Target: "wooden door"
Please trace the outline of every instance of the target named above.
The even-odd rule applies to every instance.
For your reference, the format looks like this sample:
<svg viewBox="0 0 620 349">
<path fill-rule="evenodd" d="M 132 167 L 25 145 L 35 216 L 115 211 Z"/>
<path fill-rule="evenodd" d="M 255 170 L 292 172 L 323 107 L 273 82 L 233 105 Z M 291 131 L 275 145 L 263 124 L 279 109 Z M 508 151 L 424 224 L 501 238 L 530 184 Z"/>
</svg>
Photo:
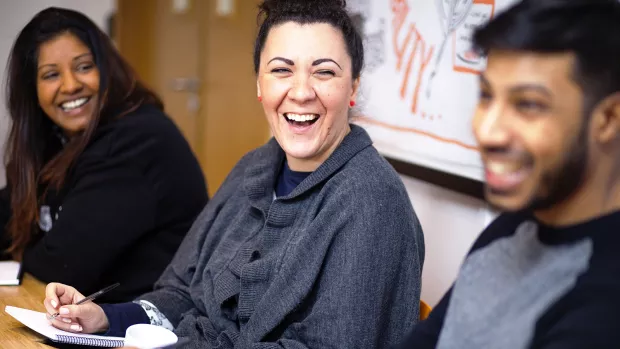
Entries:
<svg viewBox="0 0 620 349">
<path fill-rule="evenodd" d="M 210 196 L 214 194 L 236 162 L 247 152 L 265 143 L 270 135 L 260 104 L 256 101 L 256 80 L 252 65 L 252 47 L 256 29 L 256 12 L 258 0 L 233 0 L 233 12 L 222 17 L 216 9 L 218 0 L 117 0 L 116 29 L 116 39 L 119 49 L 140 75 L 163 99 L 168 113 L 179 127 L 197 155 L 207 179 Z"/>
<path fill-rule="evenodd" d="M 215 6 L 209 6 L 207 17 L 208 28 L 205 38 L 206 55 L 204 59 L 207 63 L 203 78 L 205 85 L 205 113 L 208 117 L 202 142 L 207 166 L 209 168 L 210 182 L 218 187 L 238 160 L 248 151 L 265 143 L 271 135 L 261 105 L 257 100 L 256 89 L 256 78 L 253 68 L 253 43 L 257 31 L 256 18 L 259 0 L 236 0 L 234 12 L 229 16 L 218 16 Z"/>
<path fill-rule="evenodd" d="M 208 1 L 186 1 L 186 9 L 175 9 L 173 5 L 174 1 L 166 0 L 156 0 L 156 12 L 155 31 L 156 43 L 154 53 L 155 87 L 160 96 L 164 101 L 166 110 L 175 121 L 192 147 L 196 154 L 201 153 L 200 142 L 204 128 L 200 116 L 200 102 L 201 84 L 200 80 L 204 65 L 200 63 L 204 60 L 203 55 L 201 35 L 205 21 L 200 20 L 204 12 L 203 5 L 208 4 Z"/>
</svg>

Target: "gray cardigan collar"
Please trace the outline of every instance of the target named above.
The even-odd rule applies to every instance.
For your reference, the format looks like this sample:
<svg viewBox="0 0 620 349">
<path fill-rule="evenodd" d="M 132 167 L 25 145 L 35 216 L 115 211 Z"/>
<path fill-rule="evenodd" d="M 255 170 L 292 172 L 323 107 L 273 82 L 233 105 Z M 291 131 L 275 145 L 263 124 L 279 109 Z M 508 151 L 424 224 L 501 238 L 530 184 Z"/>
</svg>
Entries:
<svg viewBox="0 0 620 349">
<path fill-rule="evenodd" d="M 258 149 L 253 155 L 249 165 L 246 169 L 244 177 L 244 187 L 251 204 L 265 214 L 272 202 L 275 183 L 285 157 L 284 151 L 273 137 L 267 144 Z M 351 124 L 351 131 L 326 161 L 322 164 L 301 183 L 287 196 L 282 199 L 292 199 L 305 193 L 331 176 L 359 152 L 372 145 L 372 141 L 367 133 L 362 127 Z"/>
</svg>

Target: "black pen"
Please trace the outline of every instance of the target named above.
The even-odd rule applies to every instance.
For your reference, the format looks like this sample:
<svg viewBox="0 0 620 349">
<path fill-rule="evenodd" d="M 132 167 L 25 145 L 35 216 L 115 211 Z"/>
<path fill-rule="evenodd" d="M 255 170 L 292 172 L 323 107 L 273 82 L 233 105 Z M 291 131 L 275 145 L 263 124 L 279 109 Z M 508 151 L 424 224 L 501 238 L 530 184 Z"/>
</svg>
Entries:
<svg viewBox="0 0 620 349">
<path fill-rule="evenodd" d="M 75 305 L 79 305 L 84 303 L 88 301 L 91 301 L 104 294 L 119 286 L 120 284 L 121 283 L 116 283 L 96 292 L 86 297 L 74 304 Z M 52 320 L 59 316 L 59 312 L 56 313 L 50 316 L 48 316 L 48 319 Z"/>
</svg>

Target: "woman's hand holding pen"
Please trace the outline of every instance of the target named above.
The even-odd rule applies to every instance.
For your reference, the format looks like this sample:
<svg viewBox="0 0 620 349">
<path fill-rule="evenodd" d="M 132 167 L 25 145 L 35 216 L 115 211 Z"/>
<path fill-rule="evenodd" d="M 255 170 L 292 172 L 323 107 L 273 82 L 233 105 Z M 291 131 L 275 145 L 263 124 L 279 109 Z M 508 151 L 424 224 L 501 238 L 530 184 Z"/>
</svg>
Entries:
<svg viewBox="0 0 620 349">
<path fill-rule="evenodd" d="M 49 283 L 46 288 L 46 297 L 44 301 L 44 305 L 48 313 L 48 317 L 53 326 L 66 331 L 82 333 L 96 333 L 106 331 L 109 327 L 108 320 L 102 308 L 93 302 L 86 302 L 79 305 L 73 304 L 85 298 L 83 295 L 74 288 L 70 286 L 58 283 Z M 59 314 L 55 317 L 50 315 Z"/>
</svg>

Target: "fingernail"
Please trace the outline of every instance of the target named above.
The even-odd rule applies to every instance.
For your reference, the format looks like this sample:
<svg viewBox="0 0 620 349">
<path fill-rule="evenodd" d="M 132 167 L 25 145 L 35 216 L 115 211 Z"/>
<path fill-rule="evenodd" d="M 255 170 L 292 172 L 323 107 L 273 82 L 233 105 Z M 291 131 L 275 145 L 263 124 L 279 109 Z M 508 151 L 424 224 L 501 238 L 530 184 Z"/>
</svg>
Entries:
<svg viewBox="0 0 620 349">
<path fill-rule="evenodd" d="M 59 313 L 64 315 L 69 314 L 69 309 L 65 308 L 60 308 Z"/>
<path fill-rule="evenodd" d="M 71 325 L 70 328 L 75 331 L 82 331 L 82 327 L 79 325 Z"/>
<path fill-rule="evenodd" d="M 55 308 L 57 308 L 58 304 L 57 301 L 53 300 L 51 300 L 51 305 Z"/>
<path fill-rule="evenodd" d="M 71 319 L 67 318 L 61 318 L 62 321 L 66 323 L 71 323 Z"/>
</svg>

